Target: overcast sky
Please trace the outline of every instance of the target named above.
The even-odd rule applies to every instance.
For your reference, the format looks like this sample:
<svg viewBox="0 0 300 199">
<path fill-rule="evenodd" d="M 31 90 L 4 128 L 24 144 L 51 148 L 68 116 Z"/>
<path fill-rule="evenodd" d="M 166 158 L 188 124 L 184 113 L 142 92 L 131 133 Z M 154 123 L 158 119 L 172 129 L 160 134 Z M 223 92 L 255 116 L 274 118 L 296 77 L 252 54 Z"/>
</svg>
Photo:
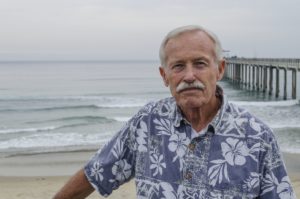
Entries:
<svg viewBox="0 0 300 199">
<path fill-rule="evenodd" d="M 149 60 L 158 60 L 158 49 L 161 41 L 167 32 L 179 26 L 193 24 L 201 25 L 216 33 L 219 37 L 225 49 L 231 51 L 227 54 L 248 57 L 277 57 L 300 58 L 300 0 L 294 0 L 192 0 L 66 0 L 0 0 L 0 61 L 13 60 Z"/>
</svg>

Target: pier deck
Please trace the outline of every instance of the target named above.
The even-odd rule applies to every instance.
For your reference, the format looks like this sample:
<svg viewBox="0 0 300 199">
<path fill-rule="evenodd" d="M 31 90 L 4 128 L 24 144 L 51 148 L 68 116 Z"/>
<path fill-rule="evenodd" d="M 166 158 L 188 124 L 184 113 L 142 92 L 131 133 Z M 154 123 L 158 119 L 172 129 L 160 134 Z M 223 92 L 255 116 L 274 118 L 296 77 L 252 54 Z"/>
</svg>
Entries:
<svg viewBox="0 0 300 199">
<path fill-rule="evenodd" d="M 297 74 L 300 70 L 300 59 L 281 59 L 259 58 L 261 59 L 253 58 L 226 58 L 227 64 L 225 73 L 225 77 L 233 82 L 233 83 L 242 85 L 247 89 L 255 90 L 264 92 L 264 93 L 268 92 L 269 96 L 274 94 L 277 99 L 281 91 L 284 101 L 288 98 L 288 78 L 291 76 L 290 86 L 291 90 L 291 98 L 296 100 L 297 96 Z M 280 91 L 281 84 L 283 84 L 283 89 Z M 288 71 L 292 75 L 288 76 Z"/>
</svg>

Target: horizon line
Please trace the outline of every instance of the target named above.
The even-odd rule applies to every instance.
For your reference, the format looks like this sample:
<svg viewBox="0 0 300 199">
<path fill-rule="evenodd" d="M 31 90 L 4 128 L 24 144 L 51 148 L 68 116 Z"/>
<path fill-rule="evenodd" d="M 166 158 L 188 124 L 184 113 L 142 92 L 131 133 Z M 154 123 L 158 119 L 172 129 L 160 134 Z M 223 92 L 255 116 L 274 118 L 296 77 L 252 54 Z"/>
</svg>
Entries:
<svg viewBox="0 0 300 199">
<path fill-rule="evenodd" d="M 78 60 L 74 59 L 63 60 L 59 59 L 46 59 L 44 60 L 0 60 L 0 63 L 10 63 L 27 62 L 159 62 L 159 60 L 149 59 L 82 59 Z"/>
</svg>

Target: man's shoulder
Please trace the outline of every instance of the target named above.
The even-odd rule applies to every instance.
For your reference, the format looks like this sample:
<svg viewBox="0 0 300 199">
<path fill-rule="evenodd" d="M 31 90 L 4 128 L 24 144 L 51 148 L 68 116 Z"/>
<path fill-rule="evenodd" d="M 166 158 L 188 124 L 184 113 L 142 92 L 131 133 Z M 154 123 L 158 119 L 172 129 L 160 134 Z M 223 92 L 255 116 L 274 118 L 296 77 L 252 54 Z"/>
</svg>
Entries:
<svg viewBox="0 0 300 199">
<path fill-rule="evenodd" d="M 259 135 L 267 134 L 273 136 L 273 133 L 271 128 L 265 122 L 250 111 L 243 107 L 235 103 L 229 102 L 228 103 L 225 112 L 225 118 L 230 119 L 234 124 L 237 128 L 245 129 L 247 133 L 252 134 L 261 134 Z"/>
<path fill-rule="evenodd" d="M 169 113 L 174 111 L 176 104 L 176 102 L 174 98 L 172 97 L 168 97 L 155 101 L 151 101 L 146 104 L 138 111 L 138 115 L 149 115 L 154 114 Z"/>
<path fill-rule="evenodd" d="M 259 123 L 266 125 L 264 122 L 249 110 L 246 108 L 233 102 L 228 102 L 225 112 L 235 118 L 248 118 L 250 120 L 252 119 L 257 121 Z"/>
</svg>

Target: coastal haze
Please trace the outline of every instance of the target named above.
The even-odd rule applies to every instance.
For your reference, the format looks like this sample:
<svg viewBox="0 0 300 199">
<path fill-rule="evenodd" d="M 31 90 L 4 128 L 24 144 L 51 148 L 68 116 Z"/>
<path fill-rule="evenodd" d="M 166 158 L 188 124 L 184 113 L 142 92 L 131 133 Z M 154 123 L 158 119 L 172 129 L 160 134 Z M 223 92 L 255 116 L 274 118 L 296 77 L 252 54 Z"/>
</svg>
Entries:
<svg viewBox="0 0 300 199">
<path fill-rule="evenodd" d="M 239 1 L 234 0 L 220 1 L 191 0 L 187 2 L 176 0 L 169 0 L 161 1 L 157 0 L 149 1 L 125 0 L 121 1 L 113 0 L 108 1 L 100 0 L 89 0 L 85 1 L 75 0 L 0 0 L 0 22 L 1 26 L 0 49 L 0 61 L 31 60 L 157 60 L 158 48 L 162 39 L 167 32 L 176 27 L 191 24 L 199 24 L 213 31 L 219 36 L 227 55 L 232 56 L 236 55 L 242 57 L 299 58 L 300 30 L 299 24 L 300 18 L 299 12 L 300 2 L 296 0 L 282 1 L 267 0 Z"/>
</svg>

